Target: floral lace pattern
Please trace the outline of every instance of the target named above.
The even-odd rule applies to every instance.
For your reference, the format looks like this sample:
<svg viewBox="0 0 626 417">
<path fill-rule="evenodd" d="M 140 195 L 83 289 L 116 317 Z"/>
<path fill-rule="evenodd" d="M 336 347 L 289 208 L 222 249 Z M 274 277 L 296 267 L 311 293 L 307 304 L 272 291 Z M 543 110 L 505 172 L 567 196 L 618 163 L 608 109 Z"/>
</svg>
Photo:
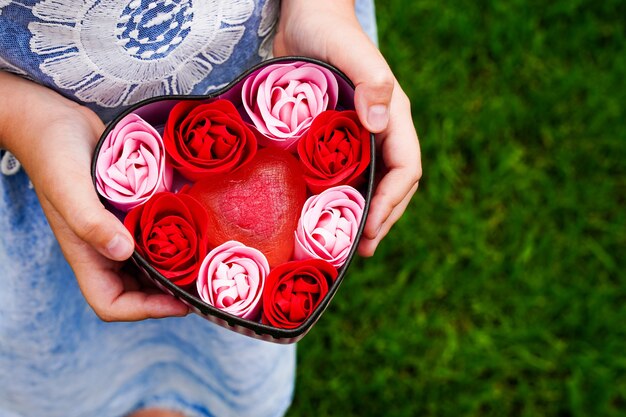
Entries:
<svg viewBox="0 0 626 417">
<path fill-rule="evenodd" d="M 70 91 L 81 101 L 107 107 L 132 104 L 146 97 L 168 94 L 187 94 L 217 66 L 228 60 L 243 35 L 246 22 L 252 14 L 255 4 L 252 0 L 221 1 L 217 0 L 194 1 L 186 0 L 175 2 L 171 0 L 142 1 L 98 0 L 85 1 L 77 7 L 75 0 L 44 0 L 32 7 L 32 13 L 41 20 L 31 22 L 28 27 L 32 35 L 30 42 L 31 51 L 44 57 L 40 70 L 52 78 L 57 86 Z"/>
</svg>

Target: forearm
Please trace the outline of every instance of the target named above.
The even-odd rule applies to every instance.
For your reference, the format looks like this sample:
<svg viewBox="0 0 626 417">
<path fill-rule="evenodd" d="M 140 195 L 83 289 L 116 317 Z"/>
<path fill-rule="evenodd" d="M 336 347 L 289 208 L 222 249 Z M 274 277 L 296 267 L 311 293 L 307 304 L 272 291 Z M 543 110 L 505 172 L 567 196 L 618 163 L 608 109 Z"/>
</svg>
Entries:
<svg viewBox="0 0 626 417">
<path fill-rule="evenodd" d="M 13 144 L 16 140 L 16 127 L 24 123 L 24 116 L 26 113 L 26 103 L 29 99 L 31 87 L 29 82 L 7 72 L 0 71 L 0 148 L 5 149 L 14 150 Z"/>
<path fill-rule="evenodd" d="M 61 120 L 73 118 L 79 115 L 87 118 L 92 126 L 97 126 L 100 122 L 94 113 L 50 89 L 7 72 L 0 71 L 0 148 L 8 150 L 17 156 L 23 164 L 36 153 L 31 151 L 43 139 L 46 129 Z"/>
</svg>

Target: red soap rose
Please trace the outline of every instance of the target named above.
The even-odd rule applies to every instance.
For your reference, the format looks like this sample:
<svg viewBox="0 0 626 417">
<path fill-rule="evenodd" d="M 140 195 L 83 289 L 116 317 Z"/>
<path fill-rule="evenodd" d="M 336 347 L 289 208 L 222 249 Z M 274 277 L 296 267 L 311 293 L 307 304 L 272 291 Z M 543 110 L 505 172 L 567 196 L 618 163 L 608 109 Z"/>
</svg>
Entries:
<svg viewBox="0 0 626 417">
<path fill-rule="evenodd" d="M 203 208 L 194 198 L 184 194 L 175 194 L 167 192 L 162 192 L 155 195 L 144 204 L 133 209 L 128 213 L 124 221 L 126 227 L 134 237 L 138 253 L 163 275 L 177 285 L 182 286 L 187 286 L 196 280 L 201 263 L 208 252 L 207 236 L 208 232 L 208 220 L 207 215 Z"/>
<path fill-rule="evenodd" d="M 337 270 L 328 262 L 318 259 L 307 259 L 309 260 L 287 262 L 276 267 L 272 270 L 266 279 L 266 285 L 263 295 L 263 309 L 262 322 L 279 328 L 288 329 L 296 328 L 306 320 L 317 307 L 328 291 L 330 286 L 338 276 Z"/>
<path fill-rule="evenodd" d="M 305 180 L 312 193 L 317 194 L 328 188 L 338 185 L 348 185 L 356 187 L 364 180 L 362 174 L 369 165 L 371 156 L 370 143 L 370 133 L 360 124 L 356 111 L 343 111 L 327 110 L 315 118 L 309 130 L 300 140 L 298 144 L 298 154 L 305 171 Z"/>
<path fill-rule="evenodd" d="M 175 105 L 171 111 L 167 120 L 163 137 L 165 148 L 174 168 L 189 180 L 195 181 L 209 174 L 232 172 L 253 158 L 257 148 L 257 140 L 251 129 L 247 126 L 234 106 L 230 101 L 221 99 L 207 103 L 199 103 L 195 101 L 182 101 Z"/>
</svg>

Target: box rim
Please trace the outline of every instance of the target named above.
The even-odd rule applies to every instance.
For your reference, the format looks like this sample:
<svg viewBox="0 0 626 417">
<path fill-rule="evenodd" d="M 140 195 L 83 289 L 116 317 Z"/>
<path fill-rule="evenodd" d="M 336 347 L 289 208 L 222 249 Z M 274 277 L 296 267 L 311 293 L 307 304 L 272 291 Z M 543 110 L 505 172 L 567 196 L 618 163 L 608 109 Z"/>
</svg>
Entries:
<svg viewBox="0 0 626 417">
<path fill-rule="evenodd" d="M 337 292 L 353 260 L 364 229 L 373 195 L 376 160 L 375 135 L 370 132 L 370 161 L 367 171 L 367 191 L 362 219 L 358 228 L 355 241 L 350 250 L 346 263 L 339 268 L 339 273 L 326 295 L 311 315 L 297 327 L 292 329 L 284 329 L 241 318 L 223 311 L 205 302 L 189 293 L 166 278 L 149 263 L 135 249 L 131 258 L 141 267 L 149 271 L 150 279 L 156 280 L 171 291 L 182 294 L 172 294 L 178 298 L 183 298 L 185 303 L 192 306 L 204 315 L 211 315 L 224 321 L 233 328 L 240 326 L 251 330 L 258 336 L 270 335 L 280 343 L 280 339 L 293 343 L 302 338 L 318 320 L 325 311 Z M 139 108 L 149 104 L 164 100 L 205 100 L 214 98 L 230 90 L 238 83 L 254 72 L 269 65 L 297 61 L 304 61 L 325 67 L 346 81 L 351 88 L 355 88 L 353 82 L 339 69 L 327 63 L 317 59 L 300 56 L 285 56 L 262 61 L 242 73 L 221 89 L 202 95 L 162 95 L 148 98 L 133 104 L 109 121 L 94 150 L 91 167 L 92 182 L 96 189 L 96 173 L 97 158 L 105 139 L 110 132 L 121 119 Z M 106 199 L 97 192 L 100 202 L 105 203 Z M 238 330 L 231 330 L 241 334 Z"/>
</svg>

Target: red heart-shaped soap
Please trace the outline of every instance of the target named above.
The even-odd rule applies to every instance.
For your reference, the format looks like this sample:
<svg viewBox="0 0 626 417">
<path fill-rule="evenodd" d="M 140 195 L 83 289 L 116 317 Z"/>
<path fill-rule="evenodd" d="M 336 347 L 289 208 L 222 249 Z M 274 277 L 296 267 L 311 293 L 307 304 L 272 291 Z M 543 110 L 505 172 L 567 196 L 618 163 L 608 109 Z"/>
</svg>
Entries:
<svg viewBox="0 0 626 417">
<path fill-rule="evenodd" d="M 263 149 L 258 151 L 253 159 L 233 173 L 213 175 L 195 182 L 187 192 L 201 203 L 209 214 L 209 247 L 215 247 L 229 240 L 236 240 L 248 246 L 254 247 L 264 253 L 270 265 L 274 266 L 288 261 L 291 257 L 294 245 L 294 234 L 300 214 L 306 198 L 306 185 L 303 178 L 303 172 L 297 159 L 287 151 L 275 149 Z"/>
</svg>

